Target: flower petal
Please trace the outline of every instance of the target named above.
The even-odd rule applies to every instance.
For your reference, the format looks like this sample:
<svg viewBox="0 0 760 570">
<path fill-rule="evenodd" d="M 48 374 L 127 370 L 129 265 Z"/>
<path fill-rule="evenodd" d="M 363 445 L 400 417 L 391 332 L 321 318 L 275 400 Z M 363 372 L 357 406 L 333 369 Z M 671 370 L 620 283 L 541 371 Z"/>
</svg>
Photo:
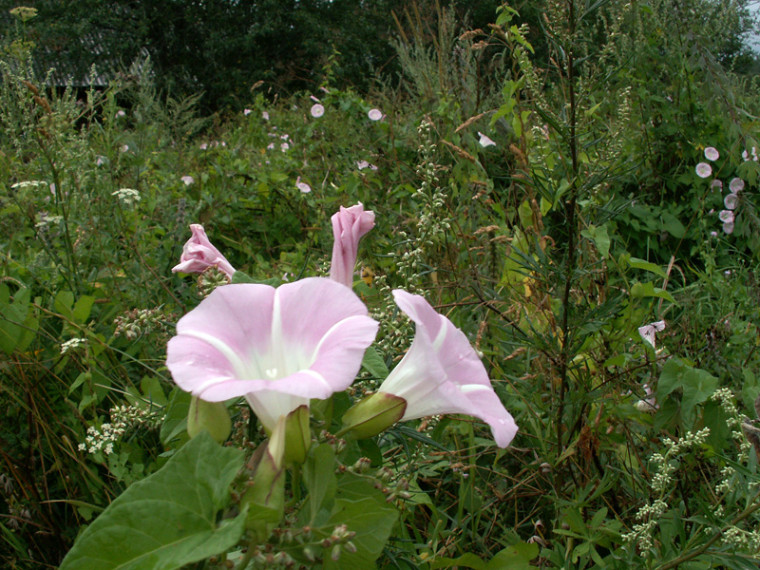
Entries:
<svg viewBox="0 0 760 570">
<path fill-rule="evenodd" d="M 493 389 L 485 368 L 464 334 L 446 318 L 435 311 L 423 297 L 398 290 L 392 292 L 397 305 L 417 324 L 415 337 L 412 346 L 399 364 L 391 373 L 378 391 L 402 397 L 408 402 L 403 421 L 435 414 L 452 413 L 462 413 L 476 417 L 488 423 L 492 430 L 497 446 L 506 447 L 514 437 L 518 429 L 512 417 L 503 405 Z"/>
</svg>

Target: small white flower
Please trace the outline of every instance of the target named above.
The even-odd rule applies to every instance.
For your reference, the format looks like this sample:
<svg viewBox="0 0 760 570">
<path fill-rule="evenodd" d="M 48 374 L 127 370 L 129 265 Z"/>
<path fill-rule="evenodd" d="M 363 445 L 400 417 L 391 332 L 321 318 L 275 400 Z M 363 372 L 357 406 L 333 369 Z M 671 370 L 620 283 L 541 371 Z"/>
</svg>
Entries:
<svg viewBox="0 0 760 570">
<path fill-rule="evenodd" d="M 702 178 L 708 178 L 712 173 L 712 169 L 710 165 L 704 162 L 700 162 L 695 169 L 698 176 Z"/>
<path fill-rule="evenodd" d="M 319 103 L 315 103 L 311 108 L 310 113 L 314 118 L 319 118 L 323 116 L 325 111 L 325 110 L 323 105 Z"/>
<path fill-rule="evenodd" d="M 77 338 L 75 337 L 61 344 L 60 348 L 60 352 L 62 355 L 67 353 L 67 352 L 75 350 L 84 345 L 88 341 L 84 338 Z"/>
<path fill-rule="evenodd" d="M 262 114 L 262 118 L 267 121 L 271 120 L 270 119 L 270 116 L 268 112 L 267 111 L 263 111 Z"/>
<path fill-rule="evenodd" d="M 300 175 L 297 179 L 296 185 L 299 190 L 303 193 L 310 193 L 312 190 L 310 186 L 306 183 L 301 181 Z"/>
<path fill-rule="evenodd" d="M 383 116 L 383 112 L 376 108 L 372 108 L 368 113 L 368 118 L 373 121 L 378 121 L 382 119 L 384 115 Z"/>
<path fill-rule="evenodd" d="M 129 145 L 125 144 L 124 144 L 119 149 L 121 153 L 125 153 L 129 151 L 130 149 Z"/>
<path fill-rule="evenodd" d="M 208 144 L 204 142 L 205 143 L 200 144 L 199 148 L 202 150 L 207 150 L 208 146 Z"/>
<path fill-rule="evenodd" d="M 643 340 L 647 342 L 654 348 L 656 347 L 655 334 L 663 330 L 667 326 L 664 320 L 659 321 L 653 322 L 638 328 L 638 331 Z"/>
<path fill-rule="evenodd" d="M 719 156 L 720 156 L 718 150 L 713 147 L 706 147 L 704 151 L 704 154 L 707 159 L 711 161 L 715 161 L 718 160 Z"/>
<path fill-rule="evenodd" d="M 736 177 L 731 180 L 729 184 L 729 188 L 732 193 L 737 193 L 744 189 L 745 185 L 743 179 Z"/>
<path fill-rule="evenodd" d="M 478 132 L 479 139 L 479 143 L 482 147 L 495 146 L 496 146 L 496 143 L 490 138 L 484 134 L 480 132 Z"/>
<path fill-rule="evenodd" d="M 117 119 L 125 116 L 126 114 L 124 110 L 118 110 L 115 115 Z"/>
<path fill-rule="evenodd" d="M 141 198 L 139 193 L 137 190 L 128 188 L 122 188 L 118 190 L 113 192 L 112 191 L 112 195 L 117 197 L 122 204 L 126 206 L 131 206 L 140 201 Z"/>
<path fill-rule="evenodd" d="M 370 164 L 365 160 L 361 160 L 356 162 L 356 165 L 359 170 L 362 170 L 370 167 Z"/>
<path fill-rule="evenodd" d="M 47 185 L 48 183 L 44 181 L 34 180 L 28 181 L 22 181 L 15 183 L 11 185 L 11 189 L 20 189 L 32 187 L 43 186 Z"/>
</svg>

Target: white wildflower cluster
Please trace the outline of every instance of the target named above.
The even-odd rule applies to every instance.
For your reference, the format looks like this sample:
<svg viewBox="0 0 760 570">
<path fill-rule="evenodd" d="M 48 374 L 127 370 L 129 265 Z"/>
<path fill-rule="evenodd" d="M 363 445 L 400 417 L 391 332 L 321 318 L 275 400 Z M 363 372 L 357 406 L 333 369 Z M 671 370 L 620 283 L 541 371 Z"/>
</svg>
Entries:
<svg viewBox="0 0 760 570">
<path fill-rule="evenodd" d="M 122 188 L 113 192 L 112 191 L 112 195 L 117 197 L 120 202 L 126 207 L 131 207 L 135 205 L 141 199 L 139 191 L 134 189 L 126 188 Z"/>
<path fill-rule="evenodd" d="M 114 332 L 114 337 L 123 336 L 129 340 L 133 340 L 143 335 L 147 335 L 155 330 L 160 330 L 166 333 L 167 329 L 164 321 L 168 318 L 163 313 L 161 307 L 147 309 L 134 309 L 116 317 L 114 321 L 116 328 Z"/>
<path fill-rule="evenodd" d="M 11 189 L 18 190 L 28 188 L 34 188 L 42 186 L 48 187 L 48 183 L 46 181 L 36 180 L 29 180 L 27 181 L 22 181 L 15 183 L 11 185 Z"/>
<path fill-rule="evenodd" d="M 87 343 L 87 338 L 73 338 L 69 340 L 62 343 L 60 347 L 60 352 L 62 356 L 70 351 L 74 351 L 83 346 Z"/>
<path fill-rule="evenodd" d="M 756 555 L 760 552 L 760 530 L 747 531 L 734 526 L 731 526 L 722 533 L 722 541 L 724 545 L 746 552 Z"/>
<path fill-rule="evenodd" d="M 695 432 L 687 432 L 678 442 L 667 439 L 663 442 L 667 449 L 664 455 L 660 453 L 653 454 L 650 458 L 654 468 L 655 472 L 650 482 L 650 488 L 657 497 L 651 504 L 645 504 L 637 511 L 636 518 L 643 523 L 633 525 L 631 532 L 627 533 L 622 536 L 625 543 L 629 545 L 635 544 L 641 552 L 645 552 L 653 547 L 653 533 L 668 508 L 665 498 L 673 486 L 672 474 L 678 470 L 678 457 L 690 449 L 704 444 L 710 433 L 709 427 Z"/>
<path fill-rule="evenodd" d="M 114 446 L 129 429 L 143 425 L 150 427 L 156 427 L 162 419 L 162 415 L 157 412 L 130 405 L 122 405 L 111 408 L 110 412 L 111 422 L 101 424 L 99 428 L 92 426 L 88 427 L 85 442 L 79 444 L 78 449 L 92 454 L 101 453 L 108 455 L 114 452 Z"/>
<path fill-rule="evenodd" d="M 46 228 L 49 226 L 57 226 L 63 221 L 63 217 L 59 215 L 51 215 L 46 212 L 42 212 L 37 215 L 38 220 L 35 224 L 36 229 L 41 229 Z"/>
<path fill-rule="evenodd" d="M 423 181 L 413 195 L 413 199 L 421 208 L 415 231 L 412 235 L 404 231 L 398 231 L 399 244 L 403 251 L 395 253 L 397 271 L 407 278 L 407 291 L 419 292 L 420 276 L 426 269 L 424 260 L 427 249 L 435 247 L 445 236 L 450 229 L 450 220 L 447 214 L 445 204 L 447 196 L 439 184 L 438 172 L 441 168 L 435 161 L 436 146 L 432 138 L 432 125 L 424 119 L 418 128 L 421 141 L 418 151 L 421 159 L 416 171 Z"/>
<path fill-rule="evenodd" d="M 752 448 L 752 444 L 748 441 L 742 429 L 742 421 L 735 403 L 734 395 L 730 389 L 726 387 L 721 387 L 714 392 L 711 399 L 720 403 L 721 407 L 727 416 L 726 424 L 732 429 L 732 437 L 737 443 L 740 449 L 740 453 L 737 459 L 740 463 L 748 460 L 748 451 Z"/>
</svg>

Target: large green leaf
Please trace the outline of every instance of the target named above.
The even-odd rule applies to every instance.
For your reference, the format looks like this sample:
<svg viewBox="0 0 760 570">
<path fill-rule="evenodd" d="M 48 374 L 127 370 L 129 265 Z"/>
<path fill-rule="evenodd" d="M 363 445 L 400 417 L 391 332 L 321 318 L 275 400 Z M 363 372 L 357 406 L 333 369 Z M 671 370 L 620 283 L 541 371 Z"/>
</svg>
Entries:
<svg viewBox="0 0 760 570">
<path fill-rule="evenodd" d="M 375 567 L 374 562 L 380 555 L 389 537 L 398 515 L 398 511 L 386 502 L 385 497 L 369 480 L 346 472 L 338 482 L 338 497 L 335 501 L 332 515 L 326 524 L 328 528 L 342 524 L 346 525 L 348 530 L 357 533 L 351 540 L 356 547 L 356 552 L 349 552 L 344 549 L 336 562 L 327 556 L 323 567 L 327 570 L 352 570 Z"/>
<path fill-rule="evenodd" d="M 243 465 L 243 452 L 237 449 L 220 447 L 205 431 L 186 444 L 157 472 L 147 478 L 132 485 L 120 496 L 81 534 L 61 565 L 61 570 L 111 570 L 169 570 L 210 557 L 231 548 L 243 535 L 246 512 L 240 513 L 236 518 L 218 523 L 216 514 L 228 504 L 230 484 Z"/>
</svg>

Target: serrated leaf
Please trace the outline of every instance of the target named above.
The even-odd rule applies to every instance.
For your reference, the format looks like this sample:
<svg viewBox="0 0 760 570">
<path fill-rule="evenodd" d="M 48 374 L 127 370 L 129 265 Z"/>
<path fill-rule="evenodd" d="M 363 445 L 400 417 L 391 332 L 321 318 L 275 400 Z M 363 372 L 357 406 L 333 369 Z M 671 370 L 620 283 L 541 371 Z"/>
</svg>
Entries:
<svg viewBox="0 0 760 570">
<path fill-rule="evenodd" d="M 243 465 L 243 452 L 237 449 L 222 447 L 214 442 L 208 434 L 202 433 L 184 446 L 156 473 L 132 485 L 109 506 L 79 537 L 60 566 L 60 570 L 112 570 L 171 570 L 209 557 L 231 548 L 243 535 L 246 512 L 242 512 L 234 519 L 217 524 L 217 513 L 228 504 L 230 484 Z"/>
</svg>

